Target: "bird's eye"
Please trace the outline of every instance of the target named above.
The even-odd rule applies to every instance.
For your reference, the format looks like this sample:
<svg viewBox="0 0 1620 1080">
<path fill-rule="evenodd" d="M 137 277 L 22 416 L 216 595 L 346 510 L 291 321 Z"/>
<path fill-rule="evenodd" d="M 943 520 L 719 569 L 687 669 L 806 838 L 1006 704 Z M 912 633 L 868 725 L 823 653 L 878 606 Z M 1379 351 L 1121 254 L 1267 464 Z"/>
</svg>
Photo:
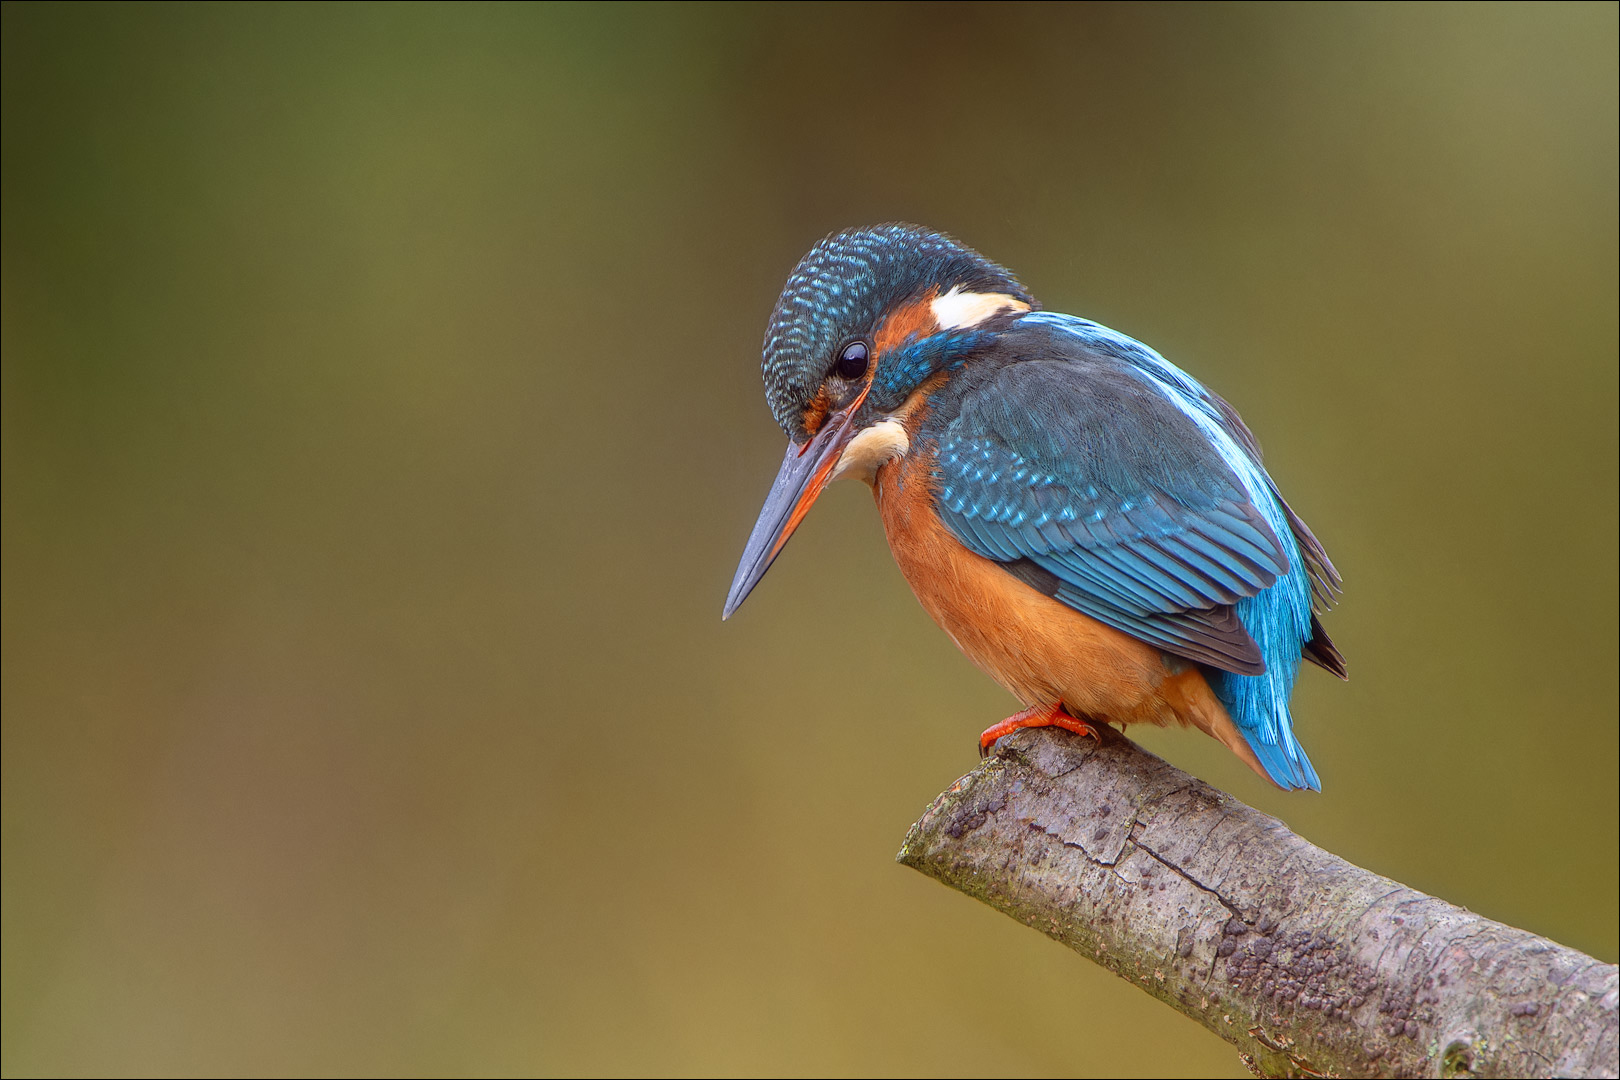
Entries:
<svg viewBox="0 0 1620 1080">
<path fill-rule="evenodd" d="M 869 359 L 869 350 L 864 342 L 856 341 L 847 345 L 840 354 L 835 369 L 836 373 L 845 380 L 853 381 L 861 378 L 867 370 Z"/>
</svg>

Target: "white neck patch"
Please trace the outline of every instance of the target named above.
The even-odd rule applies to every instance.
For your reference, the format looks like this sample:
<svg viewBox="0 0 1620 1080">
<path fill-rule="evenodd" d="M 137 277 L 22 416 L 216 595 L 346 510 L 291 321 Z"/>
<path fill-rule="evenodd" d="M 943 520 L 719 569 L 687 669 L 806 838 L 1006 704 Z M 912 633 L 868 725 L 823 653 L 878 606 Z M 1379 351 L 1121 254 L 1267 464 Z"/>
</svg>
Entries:
<svg viewBox="0 0 1620 1080">
<path fill-rule="evenodd" d="M 872 482 L 878 468 L 896 458 L 903 457 L 910 449 L 909 438 L 902 422 L 894 419 L 885 419 L 866 428 L 857 434 L 845 448 L 829 480 L 835 480 L 844 475 L 852 473 L 868 483 Z"/>
<path fill-rule="evenodd" d="M 960 286 L 954 286 L 949 292 L 933 300 L 931 304 L 932 312 L 941 330 L 956 330 L 975 326 L 1004 310 L 1028 312 L 1030 305 L 1008 294 L 963 292 Z"/>
</svg>

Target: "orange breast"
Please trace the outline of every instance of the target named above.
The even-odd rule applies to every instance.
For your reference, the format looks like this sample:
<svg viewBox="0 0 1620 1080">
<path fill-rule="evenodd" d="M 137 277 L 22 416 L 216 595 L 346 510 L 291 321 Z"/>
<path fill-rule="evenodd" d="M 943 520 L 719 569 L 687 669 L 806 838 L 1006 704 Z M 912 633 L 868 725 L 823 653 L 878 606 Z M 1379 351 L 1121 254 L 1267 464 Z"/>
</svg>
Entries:
<svg viewBox="0 0 1620 1080">
<path fill-rule="evenodd" d="M 1104 722 L 1165 724 L 1174 721 L 1192 724 L 1219 739 L 1264 776 L 1262 769 L 1196 666 L 1165 656 L 1156 648 L 1087 616 L 1021 582 L 992 561 L 972 553 L 950 533 L 935 510 L 932 462 L 922 446 L 877 470 L 872 486 L 893 556 L 921 604 L 970 659 L 1027 706 L 1062 704 L 1075 716 Z"/>
</svg>

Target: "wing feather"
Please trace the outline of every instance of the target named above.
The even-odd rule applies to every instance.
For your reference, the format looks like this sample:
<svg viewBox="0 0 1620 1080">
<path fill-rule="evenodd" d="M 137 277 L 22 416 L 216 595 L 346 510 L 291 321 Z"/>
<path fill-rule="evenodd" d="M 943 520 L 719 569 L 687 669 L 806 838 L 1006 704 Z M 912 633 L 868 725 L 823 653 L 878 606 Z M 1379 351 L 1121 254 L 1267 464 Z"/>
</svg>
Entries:
<svg viewBox="0 0 1620 1080">
<path fill-rule="evenodd" d="M 963 397 L 960 409 L 938 439 L 939 509 L 947 525 L 971 550 L 1000 563 L 1028 582 L 1033 571 L 1051 575 L 1059 601 L 1173 654 L 1239 674 L 1264 673 L 1265 660 L 1232 606 L 1270 586 L 1289 566 L 1283 547 L 1234 474 L 1191 419 L 1126 371 L 1083 359 L 1010 363 Z"/>
</svg>

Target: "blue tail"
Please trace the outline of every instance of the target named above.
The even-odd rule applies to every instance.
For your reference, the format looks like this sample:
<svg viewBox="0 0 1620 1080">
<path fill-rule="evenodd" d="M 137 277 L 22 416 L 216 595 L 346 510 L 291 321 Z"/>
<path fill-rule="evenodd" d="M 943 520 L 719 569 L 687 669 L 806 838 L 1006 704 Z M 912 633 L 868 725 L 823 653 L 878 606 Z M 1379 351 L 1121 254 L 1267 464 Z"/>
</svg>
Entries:
<svg viewBox="0 0 1620 1080">
<path fill-rule="evenodd" d="M 1320 781 L 1303 748 L 1290 730 L 1283 728 L 1282 739 L 1277 743 L 1264 743 L 1246 731 L 1245 737 L 1270 776 L 1285 788 L 1320 791 Z"/>
<path fill-rule="evenodd" d="M 1289 701 L 1302 657 L 1302 645 L 1310 636 L 1310 593 L 1297 548 L 1292 543 L 1292 535 L 1282 531 L 1283 542 L 1290 550 L 1292 570 L 1263 592 L 1238 602 L 1237 614 L 1258 645 L 1268 667 L 1265 674 L 1246 677 L 1222 671 L 1211 672 L 1210 685 L 1270 777 L 1285 790 L 1305 789 L 1320 791 L 1320 779 L 1293 732 Z"/>
</svg>

